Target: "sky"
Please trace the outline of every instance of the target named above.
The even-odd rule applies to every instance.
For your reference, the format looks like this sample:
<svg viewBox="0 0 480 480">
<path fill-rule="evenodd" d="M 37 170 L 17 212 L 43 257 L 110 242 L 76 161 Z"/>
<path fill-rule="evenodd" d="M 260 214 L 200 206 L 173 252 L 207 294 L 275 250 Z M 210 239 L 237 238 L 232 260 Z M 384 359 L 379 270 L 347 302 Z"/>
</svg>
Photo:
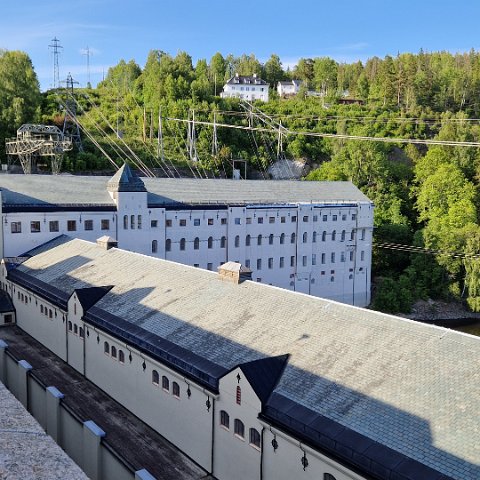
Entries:
<svg viewBox="0 0 480 480">
<path fill-rule="evenodd" d="M 436 51 L 465 52 L 472 48 L 480 50 L 480 36 L 476 35 L 480 13 L 480 0 L 344 0 L 339 3 L 321 0 L 305 0 L 298 2 L 288 0 L 175 0 L 79 0 L 72 2 L 45 0 L 23 0 L 19 3 L 3 0 L 0 4 L 0 49 L 25 51 L 31 58 L 43 91 L 53 86 L 53 56 L 49 46 L 54 36 L 60 40 L 59 75 L 63 81 L 69 73 L 84 87 L 88 80 L 86 49 L 89 48 L 90 78 L 92 85 L 96 85 L 107 71 L 121 60 L 133 59 L 143 68 L 150 49 L 160 49 L 172 55 L 184 50 L 192 56 L 194 63 L 201 58 L 210 59 L 217 51 L 225 55 L 253 54 L 264 63 L 272 53 L 279 55 L 285 68 L 294 66 L 299 58 L 329 56 L 340 62 L 364 61 L 373 56 L 396 55 L 400 52 Z"/>
</svg>

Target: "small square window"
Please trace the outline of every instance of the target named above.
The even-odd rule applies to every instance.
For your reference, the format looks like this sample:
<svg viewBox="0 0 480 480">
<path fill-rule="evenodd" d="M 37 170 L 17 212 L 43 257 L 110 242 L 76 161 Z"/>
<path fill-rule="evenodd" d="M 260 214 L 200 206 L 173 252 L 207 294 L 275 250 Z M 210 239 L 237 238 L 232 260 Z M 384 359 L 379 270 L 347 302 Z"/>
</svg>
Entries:
<svg viewBox="0 0 480 480">
<path fill-rule="evenodd" d="M 347 215 L 346 214 L 342 214 L 342 221 L 345 221 L 347 217 Z"/>
<path fill-rule="evenodd" d="M 181 219 L 179 220 L 179 224 L 181 227 L 185 227 L 186 225 L 186 219 Z"/>
<path fill-rule="evenodd" d="M 208 263 L 207 266 L 207 270 L 211 270 L 210 271 L 213 269 L 213 265 L 212 263 Z"/>
<path fill-rule="evenodd" d="M 59 232 L 59 222 L 57 221 L 50 221 L 49 224 L 49 231 L 52 232 Z"/>
<path fill-rule="evenodd" d="M 269 217 L 269 223 L 271 224 L 275 223 L 275 217 Z"/>
<path fill-rule="evenodd" d="M 318 215 L 314 215 L 313 218 L 313 222 L 317 222 L 318 220 Z"/>
<path fill-rule="evenodd" d="M 252 219 L 251 217 L 247 217 L 246 220 L 246 224 L 250 224 L 252 223 Z"/>
<path fill-rule="evenodd" d="M 108 219 L 102 219 L 101 222 L 101 230 L 109 230 L 110 228 L 110 223 Z"/>
<path fill-rule="evenodd" d="M 68 220 L 67 223 L 67 230 L 70 231 L 75 231 L 77 230 L 76 225 L 76 221 L 74 220 Z"/>
<path fill-rule="evenodd" d="M 239 218 L 235 218 L 235 225 L 240 225 L 241 223 L 241 219 Z"/>
<path fill-rule="evenodd" d="M 214 224 L 214 220 L 213 218 L 209 218 L 207 222 L 209 226 L 215 225 Z"/>
<path fill-rule="evenodd" d="M 93 230 L 93 220 L 85 220 L 84 223 L 84 230 L 89 231 Z"/>
<path fill-rule="evenodd" d="M 327 221 L 328 220 L 328 216 L 327 215 L 323 215 L 322 217 L 322 221 Z"/>
<path fill-rule="evenodd" d="M 309 217 L 310 216 L 306 215 L 304 216 L 303 217 L 303 222 L 307 222 L 309 221 Z"/>
<path fill-rule="evenodd" d="M 332 215 L 332 219 L 333 221 L 337 221 L 337 217 L 338 219 L 337 215 Z"/>
<path fill-rule="evenodd" d="M 200 219 L 194 219 L 194 226 L 200 226 Z"/>
<path fill-rule="evenodd" d="M 291 218 L 291 222 L 296 222 L 297 218 L 296 216 L 292 216 Z"/>
<path fill-rule="evenodd" d="M 263 217 L 258 217 L 257 221 L 259 225 L 260 224 L 263 224 Z"/>
<path fill-rule="evenodd" d="M 166 227 L 172 227 L 172 221 L 171 219 L 167 219 L 166 222 Z"/>
<path fill-rule="evenodd" d="M 40 233 L 40 221 L 31 221 L 31 233 Z"/>
<path fill-rule="evenodd" d="M 158 221 L 156 220 L 151 220 L 151 228 L 157 228 L 158 226 Z"/>
<path fill-rule="evenodd" d="M 227 218 L 221 218 L 221 225 L 226 225 L 227 223 Z"/>
<path fill-rule="evenodd" d="M 286 217 L 284 216 L 283 215 L 280 219 L 281 223 L 285 223 L 286 221 Z"/>
<path fill-rule="evenodd" d="M 11 225 L 11 233 L 21 233 L 22 231 L 21 226 L 21 222 L 12 222 Z"/>
</svg>

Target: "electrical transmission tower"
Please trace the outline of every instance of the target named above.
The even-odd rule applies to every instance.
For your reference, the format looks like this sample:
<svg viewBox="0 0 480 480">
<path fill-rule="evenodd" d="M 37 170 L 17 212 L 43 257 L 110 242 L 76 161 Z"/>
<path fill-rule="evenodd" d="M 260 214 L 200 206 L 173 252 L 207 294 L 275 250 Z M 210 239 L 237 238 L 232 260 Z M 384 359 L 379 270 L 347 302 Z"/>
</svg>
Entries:
<svg viewBox="0 0 480 480">
<path fill-rule="evenodd" d="M 90 56 L 94 55 L 93 54 L 91 50 L 90 51 L 89 46 L 88 46 L 82 51 L 82 55 L 85 56 L 86 56 L 87 68 L 87 74 L 88 82 L 87 86 L 90 87 L 91 87 L 90 65 Z"/>
<path fill-rule="evenodd" d="M 63 126 L 63 134 L 65 138 L 69 138 L 76 147 L 79 152 L 83 152 L 83 147 L 79 127 L 76 116 L 76 101 L 74 97 L 74 85 L 80 83 L 73 79 L 70 73 L 69 73 L 66 80 L 62 82 L 66 85 L 65 114 Z"/>
<path fill-rule="evenodd" d="M 60 41 L 55 36 L 51 43 L 49 46 L 53 54 L 53 77 L 54 75 L 53 84 L 53 88 L 55 89 L 60 87 L 59 76 L 59 60 L 58 62 L 60 51 L 64 48 L 60 45 Z"/>
</svg>

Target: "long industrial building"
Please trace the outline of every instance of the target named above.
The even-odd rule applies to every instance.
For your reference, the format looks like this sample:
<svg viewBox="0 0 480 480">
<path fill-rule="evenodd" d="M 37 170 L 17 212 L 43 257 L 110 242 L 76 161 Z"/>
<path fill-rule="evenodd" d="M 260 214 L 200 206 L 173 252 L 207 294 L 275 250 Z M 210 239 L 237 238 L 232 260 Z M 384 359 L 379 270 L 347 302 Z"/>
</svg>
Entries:
<svg viewBox="0 0 480 480">
<path fill-rule="evenodd" d="M 0 231 L 0 255 L 9 257 L 17 256 L 62 234 L 93 241 L 104 234 L 115 238 L 120 248 L 214 271 L 222 264 L 229 261 L 239 262 L 252 270 L 255 281 L 359 306 L 367 306 L 370 302 L 373 214 L 373 203 L 350 182 L 247 181 L 192 179 L 140 179 L 125 164 L 113 178 L 89 176 L 0 175 L 1 214 Z"/>
<path fill-rule="evenodd" d="M 188 455 L 209 474 L 221 480 L 315 480 L 448 480 L 471 480 L 480 478 L 480 424 L 478 413 L 480 394 L 480 338 L 250 281 L 250 270 L 232 261 L 222 265 L 217 273 L 118 249 L 114 240 L 106 237 L 94 243 L 62 236 L 20 258 L 7 259 L 1 266 L 1 288 L 10 295 L 14 305 L 14 322 Z"/>
</svg>

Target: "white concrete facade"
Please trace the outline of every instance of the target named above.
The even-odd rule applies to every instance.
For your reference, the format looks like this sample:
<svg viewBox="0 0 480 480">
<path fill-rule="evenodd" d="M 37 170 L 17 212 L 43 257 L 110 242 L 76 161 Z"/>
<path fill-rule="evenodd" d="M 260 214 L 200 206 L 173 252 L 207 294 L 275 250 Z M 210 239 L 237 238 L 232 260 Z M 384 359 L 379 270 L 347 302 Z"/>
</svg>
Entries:
<svg viewBox="0 0 480 480">
<path fill-rule="evenodd" d="M 277 85 L 277 91 L 279 96 L 282 97 L 294 96 L 295 95 L 299 92 L 300 88 L 302 82 L 299 80 L 293 80 L 288 82 L 284 81 L 279 81 Z"/>
<path fill-rule="evenodd" d="M 76 293 L 72 294 L 65 309 L 8 280 L 4 263 L 0 270 L 0 287 L 11 295 L 17 314 L 17 325 L 40 342 L 150 426 L 178 447 L 209 473 L 220 480 L 289 480 L 300 477 L 310 480 L 322 478 L 325 473 L 332 475 L 328 480 L 365 480 L 361 476 L 304 444 L 259 417 L 263 405 L 239 366 L 220 379 L 218 392 L 205 388 L 115 337 L 86 323 L 82 318 L 84 313 Z M 222 425 L 221 411 L 229 415 L 229 426 Z M 243 434 L 236 433 L 236 419 L 244 426 Z M 251 432 L 252 428 L 261 436 L 257 446 Z M 301 462 L 304 455 L 308 460 L 308 466 Z M 274 437 L 278 445 L 274 448 L 271 443 Z M 242 391 L 238 397 L 238 387 Z"/>
</svg>

